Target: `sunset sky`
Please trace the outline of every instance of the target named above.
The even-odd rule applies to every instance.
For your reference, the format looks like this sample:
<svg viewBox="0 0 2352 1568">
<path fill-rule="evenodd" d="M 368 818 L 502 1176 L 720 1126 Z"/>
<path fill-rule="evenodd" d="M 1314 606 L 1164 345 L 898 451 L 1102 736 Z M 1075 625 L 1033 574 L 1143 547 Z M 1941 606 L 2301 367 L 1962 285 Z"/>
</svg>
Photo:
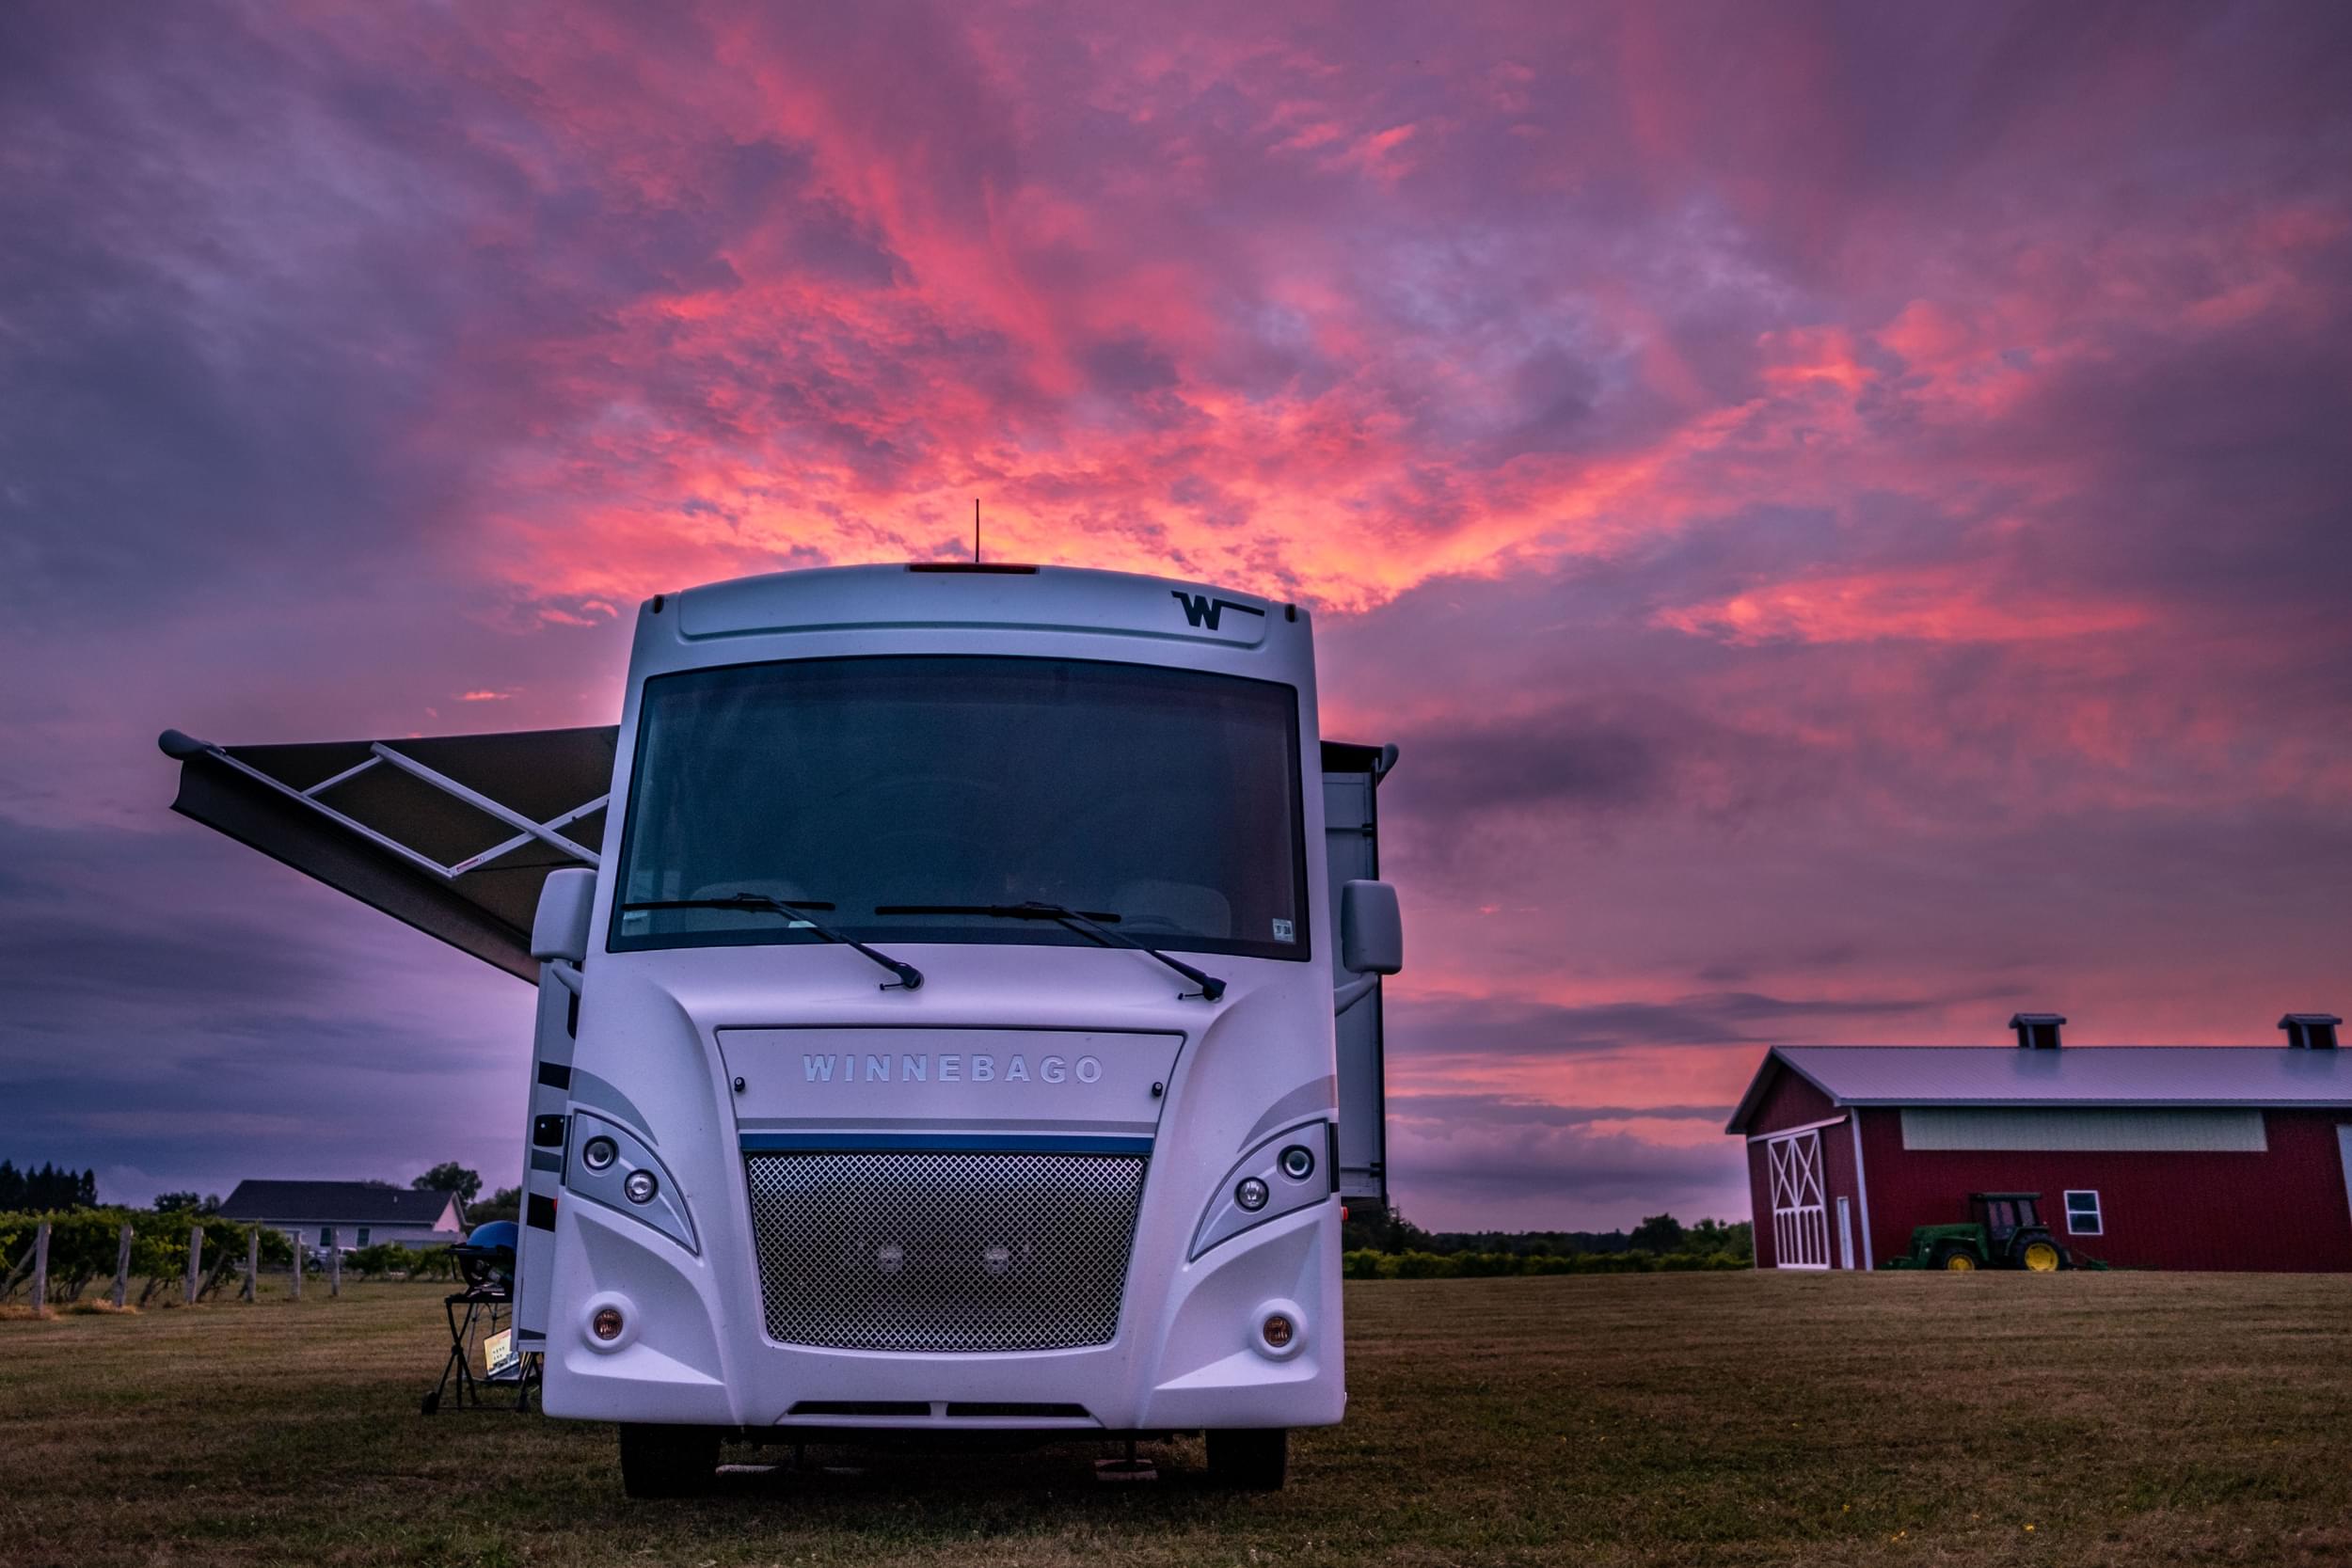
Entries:
<svg viewBox="0 0 2352 1568">
<path fill-rule="evenodd" d="M 1432 1227 L 1610 1226 L 1661 1210 L 1747 1217 L 1726 1110 L 1769 1042 L 1994 1042 L 2016 1006 L 2066 1012 L 2070 1042 L 2273 1042 L 2282 1009 L 2352 1007 L 2352 8 L 2341 6 L 612 6 L 8 7 L 0 41 L 0 1157 L 95 1165 L 110 1200 L 258 1176 L 396 1179 L 452 1156 L 515 1181 L 530 991 L 169 813 L 167 724 L 224 743 L 601 723 L 616 718 L 633 607 L 655 591 L 782 567 L 953 556 L 981 495 L 997 555 L 1204 578 L 1314 608 L 1327 734 L 1403 748 L 1385 797 L 1385 871 L 1407 901 L 1410 969 L 1390 986 L 1392 1184 L 1406 1214 Z"/>
</svg>

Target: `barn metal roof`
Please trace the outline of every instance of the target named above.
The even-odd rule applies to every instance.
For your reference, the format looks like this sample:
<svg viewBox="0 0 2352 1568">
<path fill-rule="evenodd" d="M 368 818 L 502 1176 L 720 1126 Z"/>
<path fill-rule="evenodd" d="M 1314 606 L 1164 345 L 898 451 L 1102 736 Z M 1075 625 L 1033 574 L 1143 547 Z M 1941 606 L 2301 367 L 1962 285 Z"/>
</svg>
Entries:
<svg viewBox="0 0 2352 1568">
<path fill-rule="evenodd" d="M 1872 1046 L 1774 1047 L 1769 1052 L 1726 1126 L 1727 1132 L 1744 1133 L 1777 1061 L 1843 1106 L 1909 1106 L 2092 1105 L 2128 1107 L 2352 1107 L 2352 1051 L 2276 1047 L 2093 1046 L 2034 1051 L 2004 1047 Z"/>
</svg>

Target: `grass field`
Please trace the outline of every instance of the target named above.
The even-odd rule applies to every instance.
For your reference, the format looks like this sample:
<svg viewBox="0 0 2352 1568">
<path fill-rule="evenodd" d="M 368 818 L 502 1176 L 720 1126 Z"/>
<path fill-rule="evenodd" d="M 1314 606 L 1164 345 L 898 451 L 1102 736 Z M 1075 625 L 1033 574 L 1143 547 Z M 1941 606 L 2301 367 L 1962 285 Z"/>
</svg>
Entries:
<svg viewBox="0 0 2352 1568">
<path fill-rule="evenodd" d="M 439 1287 L 369 1284 L 326 1299 L 0 1323 L 0 1564 L 293 1563 L 2352 1563 L 2352 1278 L 2110 1275 L 2042 1277 L 1675 1275 L 1371 1283 L 1350 1286 L 1352 1412 L 1344 1427 L 1300 1435 L 1286 1493 L 1231 1497 L 1197 1484 L 1198 1443 L 1159 1447 L 1156 1483 L 1100 1485 L 1083 1445 L 1009 1454 L 812 1451 L 809 1470 L 735 1474 L 708 1499 L 635 1504 L 621 1497 L 611 1429 L 497 1414 L 417 1414 L 438 1363 Z"/>
</svg>

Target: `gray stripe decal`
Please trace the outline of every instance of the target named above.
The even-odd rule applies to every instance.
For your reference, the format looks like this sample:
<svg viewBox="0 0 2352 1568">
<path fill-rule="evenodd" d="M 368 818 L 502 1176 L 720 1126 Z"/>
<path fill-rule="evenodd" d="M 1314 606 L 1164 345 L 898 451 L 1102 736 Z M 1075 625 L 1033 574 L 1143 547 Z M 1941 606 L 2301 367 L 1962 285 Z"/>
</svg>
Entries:
<svg viewBox="0 0 2352 1568">
<path fill-rule="evenodd" d="M 571 1097 L 576 1102 L 596 1107 L 628 1124 L 650 1144 L 659 1145 L 646 1120 L 626 1095 L 610 1083 L 590 1072 L 574 1069 L 572 1076 Z"/>
<path fill-rule="evenodd" d="M 1269 1132 L 1302 1117 L 1320 1113 L 1327 1117 L 1336 1114 L 1336 1076 L 1312 1081 L 1291 1091 L 1271 1106 L 1238 1146 L 1245 1149 L 1252 1147 Z"/>
<path fill-rule="evenodd" d="M 533 1149 L 532 1153 L 532 1165 L 534 1170 L 560 1173 L 564 1167 L 561 1156 L 551 1151 Z"/>
</svg>

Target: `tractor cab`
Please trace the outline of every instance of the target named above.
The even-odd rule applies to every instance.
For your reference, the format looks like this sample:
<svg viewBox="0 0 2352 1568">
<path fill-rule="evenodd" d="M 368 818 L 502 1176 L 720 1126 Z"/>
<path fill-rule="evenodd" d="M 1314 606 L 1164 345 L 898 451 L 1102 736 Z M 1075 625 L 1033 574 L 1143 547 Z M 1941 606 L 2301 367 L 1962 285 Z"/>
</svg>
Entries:
<svg viewBox="0 0 2352 1568">
<path fill-rule="evenodd" d="M 2006 1254 L 2019 1230 L 2046 1229 L 2039 1215 L 2040 1193 L 1979 1193 L 1970 1195 L 1971 1219 L 1984 1229 L 1988 1241 L 1996 1252 Z"/>
</svg>

